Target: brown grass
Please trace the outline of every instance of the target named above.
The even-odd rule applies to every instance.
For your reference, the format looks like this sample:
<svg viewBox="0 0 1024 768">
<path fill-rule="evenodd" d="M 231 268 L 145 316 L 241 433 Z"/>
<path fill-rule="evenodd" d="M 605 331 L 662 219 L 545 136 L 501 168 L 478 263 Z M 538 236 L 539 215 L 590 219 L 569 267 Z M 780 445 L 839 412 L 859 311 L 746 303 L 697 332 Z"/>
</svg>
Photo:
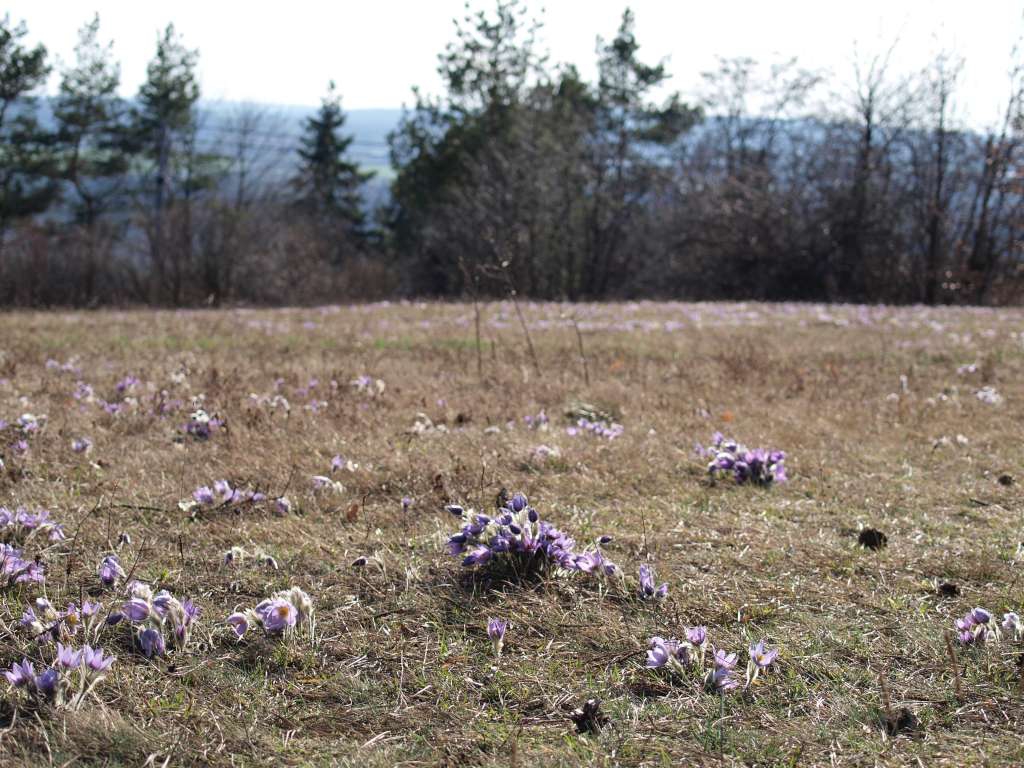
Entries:
<svg viewBox="0 0 1024 768">
<path fill-rule="evenodd" d="M 47 507 L 78 535 L 48 557 L 47 595 L 58 605 L 96 589 L 95 565 L 125 531 L 133 540 L 121 555 L 143 577 L 199 602 L 204 612 L 190 651 L 150 663 L 118 639 L 105 644 L 119 659 L 89 707 L 77 713 L 16 711 L 11 697 L 0 712 L 0 764 L 560 765 L 1006 765 L 1023 763 L 1020 644 L 956 651 L 964 696 L 958 699 L 943 632 L 970 606 L 1020 612 L 1024 313 L 1016 310 L 871 309 L 749 305 L 522 305 L 542 371 L 537 377 L 512 305 L 483 307 L 483 378 L 478 377 L 472 306 L 405 304 L 317 310 L 12 314 L 0 316 L 0 417 L 47 413 L 48 424 L 24 459 L 11 458 L 0 482 L 0 504 Z M 602 589 L 575 578 L 520 584 L 471 577 L 441 550 L 454 521 L 441 508 L 446 497 L 486 510 L 502 487 L 524 491 L 544 515 L 583 542 L 609 532 L 609 553 L 627 572 L 626 584 Z M 706 624 L 715 643 L 740 651 L 761 637 L 782 650 L 779 665 L 759 686 L 724 700 L 666 682 L 641 666 L 648 636 L 679 634 L 689 624 Z M 222 620 L 234 609 L 295 583 L 314 596 L 318 628 L 317 643 L 233 639 Z M 768 490 L 709 483 L 692 447 L 718 429 L 746 443 L 786 449 L 791 482 Z M 222 477 L 290 497 L 294 512 L 285 518 L 265 509 L 186 514 L 176 506 L 195 488 Z M 149 401 L 161 389 L 185 400 L 203 394 L 207 409 L 228 418 L 229 430 L 204 443 L 172 440 L 186 412 L 165 420 L 148 414 Z M 113 417 L 71 399 L 78 377 L 106 396 L 127 372 L 144 381 L 139 412 Z M 619 413 L 626 434 L 614 441 L 564 435 L 564 411 L 576 399 Z M 309 476 L 328 473 L 334 453 L 359 462 L 342 495 L 313 494 Z M 668 601 L 653 607 L 631 597 L 643 560 L 671 584 Z M 594 697 L 611 721 L 600 736 L 576 736 L 569 712 Z M 249 393 L 270 393 L 278 377 L 293 408 L 287 417 L 248 404 Z M 252 561 L 224 567 L 221 555 L 233 545 L 264 550 L 280 563 L 277 572 Z M 11 626 L 39 589 L 0 592 L 0 621 Z M 484 632 L 489 615 L 511 620 L 504 656 L 495 664 Z M 26 636 L 0 633 L 0 663 L 38 653 Z M 363 373 L 387 382 L 383 396 L 368 399 L 347 385 Z M 857 547 L 858 530 L 869 525 L 886 533 L 889 546 L 874 552 Z M 312 414 L 294 391 L 312 377 L 327 408 Z M 547 434 L 524 429 L 521 417 L 544 408 L 553 420 Z M 885 714 L 907 709 L 919 728 L 889 733 Z M 45 360 L 76 356 L 82 376 L 46 370 Z M 540 443 L 560 447 L 562 458 L 536 465 L 528 455 Z M 418 411 L 446 429 L 420 435 L 408 433 Z M 590 381 L 587 388 L 575 329 L 562 310 L 574 311 L 582 332 Z M 88 459 L 70 452 L 70 440 L 84 434 L 96 443 Z M 974 396 L 984 383 L 997 387 L 1005 402 L 988 406 Z M 960 596 L 939 597 L 939 582 L 956 582 Z M 962 376 L 956 367 L 975 361 L 981 370 Z M 417 500 L 410 515 L 401 513 L 404 494 Z M 366 569 L 349 565 L 359 555 L 372 557 Z"/>
</svg>

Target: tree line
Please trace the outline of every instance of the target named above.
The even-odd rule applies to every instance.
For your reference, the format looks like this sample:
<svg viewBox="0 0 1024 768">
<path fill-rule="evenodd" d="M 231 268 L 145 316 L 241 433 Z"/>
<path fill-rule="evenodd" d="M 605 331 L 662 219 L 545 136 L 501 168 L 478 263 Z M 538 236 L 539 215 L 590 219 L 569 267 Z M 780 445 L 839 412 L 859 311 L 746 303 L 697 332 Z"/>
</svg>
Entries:
<svg viewBox="0 0 1024 768">
<path fill-rule="evenodd" d="M 551 62 L 537 41 L 541 26 L 518 0 L 500 0 L 492 12 L 466 13 L 439 59 L 442 94 L 420 93 L 389 137 L 392 176 L 387 200 L 371 208 L 364 193 L 371 175 L 354 162 L 341 99 L 333 83 L 294 147 L 280 147 L 280 117 L 260 106 L 239 106 L 215 146 L 201 140 L 204 117 L 196 75 L 198 56 L 169 25 L 159 38 L 143 84 L 133 100 L 119 98 L 120 69 L 95 17 L 81 29 L 73 63 L 62 66 L 57 96 L 37 98 L 52 69 L 44 46 L 27 46 L 25 25 L 0 21 L 0 305 L 29 306 L 141 303 L 176 306 L 229 303 L 284 304 L 403 296 L 478 297 L 517 294 L 542 299 L 682 298 L 999 304 L 1019 301 L 1022 285 L 1021 133 L 1024 128 L 1024 68 L 1013 50 L 1002 119 L 990 130 L 967 129 L 960 105 L 963 59 L 941 51 L 914 76 L 894 76 L 889 66 L 891 51 L 856 59 L 849 85 L 839 85 L 791 60 L 763 66 L 748 58 L 727 59 L 701 77 L 698 97 L 689 102 L 671 91 L 668 67 L 642 58 L 630 10 L 610 39 L 597 40 L 597 82 L 586 82 L 575 66 Z"/>
</svg>

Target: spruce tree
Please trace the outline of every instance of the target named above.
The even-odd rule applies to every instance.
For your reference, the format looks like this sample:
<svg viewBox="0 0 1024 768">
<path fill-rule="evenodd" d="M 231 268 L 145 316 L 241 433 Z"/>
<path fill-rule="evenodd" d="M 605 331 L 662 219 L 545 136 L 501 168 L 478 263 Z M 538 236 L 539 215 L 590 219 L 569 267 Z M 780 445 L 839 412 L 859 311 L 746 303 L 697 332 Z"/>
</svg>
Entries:
<svg viewBox="0 0 1024 768">
<path fill-rule="evenodd" d="M 50 69 L 46 61 L 47 53 L 42 44 L 30 49 L 22 43 L 28 31 L 23 23 L 14 25 L 7 15 L 0 19 L 0 251 L 8 228 L 15 220 L 45 211 L 55 197 L 57 188 L 53 180 L 52 136 L 41 128 L 35 114 L 34 91 L 44 83 Z"/>
<path fill-rule="evenodd" d="M 342 133 L 346 118 L 341 106 L 340 96 L 336 91 L 335 83 L 331 80 L 328 90 L 317 113 L 307 119 L 298 152 L 301 160 L 299 171 L 293 180 L 297 207 L 314 220 L 324 236 L 340 227 L 342 232 L 357 240 L 367 237 L 366 218 L 362 208 L 361 186 L 373 176 L 373 172 L 364 172 L 347 156 L 354 137 Z"/>
<path fill-rule="evenodd" d="M 201 94 L 195 73 L 199 53 L 186 47 L 170 23 L 158 41 L 156 54 L 147 69 L 147 78 L 140 88 L 138 96 L 138 107 L 133 116 L 133 138 L 142 157 L 149 161 L 148 187 L 151 193 L 150 251 L 158 283 L 169 282 L 171 301 L 176 304 L 181 300 L 183 276 L 180 254 L 170 254 L 165 239 L 165 217 L 175 186 L 176 177 L 181 174 L 178 186 L 189 184 L 193 168 L 189 159 L 195 154 L 189 150 L 189 142 L 193 140 L 196 121 L 195 106 Z"/>
<path fill-rule="evenodd" d="M 100 19 L 97 15 L 80 29 L 75 64 L 63 70 L 59 94 L 54 103 L 54 114 L 58 128 L 57 134 L 62 178 L 72 187 L 75 197 L 73 202 L 76 219 L 89 230 L 117 197 L 129 168 L 130 158 L 124 147 L 126 113 L 124 102 L 117 95 L 120 79 L 120 67 L 112 58 L 112 43 L 102 44 L 98 39 Z"/>
</svg>

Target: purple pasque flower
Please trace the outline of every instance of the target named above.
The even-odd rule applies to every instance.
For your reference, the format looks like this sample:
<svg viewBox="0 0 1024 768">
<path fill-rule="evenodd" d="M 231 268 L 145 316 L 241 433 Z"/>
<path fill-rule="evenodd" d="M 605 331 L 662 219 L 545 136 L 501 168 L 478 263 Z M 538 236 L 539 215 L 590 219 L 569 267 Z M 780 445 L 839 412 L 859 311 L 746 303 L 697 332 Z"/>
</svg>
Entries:
<svg viewBox="0 0 1024 768">
<path fill-rule="evenodd" d="M 738 688 L 740 684 L 736 678 L 732 668 L 715 666 L 706 673 L 704 680 L 705 688 L 708 692 L 723 695 L 732 691 Z"/>
<path fill-rule="evenodd" d="M 138 597 L 132 597 L 123 604 L 121 612 L 125 618 L 134 623 L 139 623 L 147 620 L 150 616 L 152 611 L 155 607 L 155 601 L 152 609 L 148 600 Z"/>
<path fill-rule="evenodd" d="M 280 515 L 287 515 L 291 510 L 291 502 L 285 497 L 280 497 L 275 500 L 275 508 Z"/>
<path fill-rule="evenodd" d="M 506 620 L 494 618 L 489 618 L 487 626 L 487 633 L 493 647 L 496 656 L 500 656 L 503 648 L 505 635 L 508 624 Z"/>
<path fill-rule="evenodd" d="M 271 634 L 278 634 L 294 628 L 297 622 L 298 612 L 295 606 L 290 602 L 282 598 L 269 598 L 256 605 L 255 612 L 266 631 Z"/>
<path fill-rule="evenodd" d="M 129 374 L 117 383 L 116 388 L 117 393 L 122 395 L 127 392 L 135 388 L 140 382 L 138 378 L 130 374 Z"/>
<path fill-rule="evenodd" d="M 728 653 L 723 649 L 715 649 L 713 656 L 713 663 L 716 668 L 723 668 L 731 670 L 735 668 L 738 658 L 736 653 Z"/>
<path fill-rule="evenodd" d="M 696 626 L 694 627 L 686 628 L 685 632 L 687 639 L 693 646 L 703 649 L 707 641 L 707 630 L 705 626 Z"/>
<path fill-rule="evenodd" d="M 684 668 L 690 666 L 692 660 L 690 654 L 690 647 L 686 644 L 673 639 L 666 639 L 656 636 L 649 639 L 649 648 L 647 652 L 646 667 L 651 668 L 661 668 L 667 666 Z"/>
<path fill-rule="evenodd" d="M 93 673 L 99 673 L 108 670 L 116 659 L 114 655 L 106 656 L 101 648 L 93 648 L 88 645 L 84 645 L 81 650 L 82 665 Z M 162 635 L 160 638 L 160 649 L 158 655 L 163 653 Z M 151 656 L 148 652 L 146 655 Z"/>
<path fill-rule="evenodd" d="M 1008 612 L 1003 614 L 1003 620 L 1001 624 L 1002 629 L 1016 636 L 1022 633 L 1022 625 L 1020 617 L 1016 612 Z"/>
<path fill-rule="evenodd" d="M 655 587 L 653 570 L 645 563 L 639 565 L 639 580 L 640 586 L 639 591 L 641 599 L 661 599 L 667 596 L 668 586 L 667 582 Z"/>
<path fill-rule="evenodd" d="M 10 684 L 16 688 L 30 688 L 34 686 L 35 678 L 34 664 L 28 659 L 24 659 L 19 663 L 12 663 L 10 670 L 5 670 L 4 675 Z"/>
<path fill-rule="evenodd" d="M 178 648 L 186 646 L 192 625 L 199 616 L 201 612 L 200 608 L 190 599 L 186 599 L 183 603 L 177 603 L 169 613 L 171 618 L 175 642 Z"/>
<path fill-rule="evenodd" d="M 609 575 L 613 575 L 617 572 L 618 568 L 615 564 L 606 558 L 601 550 L 596 549 L 588 551 L 576 556 L 574 561 L 569 560 L 569 569 L 573 568 L 584 573 L 595 573 Z"/>
<path fill-rule="evenodd" d="M 78 650 L 64 645 L 58 641 L 57 646 L 57 663 L 60 667 L 70 670 L 78 668 L 81 664 L 83 659 L 83 655 L 82 650 Z"/>
<path fill-rule="evenodd" d="M 708 466 L 708 472 L 713 478 L 716 474 L 731 472 L 737 484 L 749 483 L 765 486 L 786 481 L 787 477 L 784 463 L 786 455 L 783 451 L 759 449 L 751 450 L 733 440 L 724 438 L 719 432 L 712 435 L 712 447 L 707 449 L 698 446 L 698 454 L 713 457 Z"/>
<path fill-rule="evenodd" d="M 157 628 L 149 627 L 140 630 L 137 636 L 138 642 L 143 652 L 148 659 L 154 656 L 163 656 L 166 652 L 166 646 L 164 638 L 161 632 Z"/>
<path fill-rule="evenodd" d="M 235 612 L 228 617 L 226 621 L 231 626 L 237 637 L 239 639 L 247 633 L 250 627 L 250 619 L 248 614 L 244 612 Z"/>
<path fill-rule="evenodd" d="M 90 452 L 93 446 L 92 441 L 87 437 L 83 437 L 81 438 L 76 438 L 72 440 L 71 447 L 73 452 L 79 454 L 86 454 Z"/>
<path fill-rule="evenodd" d="M 230 502 L 234 500 L 235 491 L 231 487 L 228 481 L 222 479 L 214 482 L 213 485 L 213 493 L 220 497 L 222 502 Z"/>
<path fill-rule="evenodd" d="M 603 576 L 618 574 L 618 567 L 605 557 L 599 545 L 594 549 L 581 552 L 577 551 L 575 541 L 543 519 L 522 494 L 515 494 L 492 516 L 474 512 L 456 504 L 449 504 L 444 508 L 451 514 L 461 518 L 462 528 L 448 537 L 446 548 L 450 555 L 462 556 L 463 567 L 483 566 L 493 561 L 510 562 L 517 573 L 526 574 L 545 568 L 579 572 Z"/>
<path fill-rule="evenodd" d="M 960 643 L 964 645 L 969 645 L 977 643 L 983 643 L 991 637 L 995 632 L 993 619 L 991 613 L 979 606 L 965 613 L 964 617 L 955 621 L 955 625 Z"/>
<path fill-rule="evenodd" d="M 477 565 L 483 565 L 490 561 L 494 554 L 492 548 L 485 545 L 480 545 L 470 552 L 463 560 L 463 566 L 467 567 Z"/>
<path fill-rule="evenodd" d="M 213 491 L 207 486 L 201 486 L 194 491 L 192 495 L 194 500 L 201 505 L 212 505 L 215 501 L 215 496 Z"/>
<path fill-rule="evenodd" d="M 112 588 L 116 586 L 120 580 L 126 577 L 125 573 L 116 554 L 109 554 L 102 559 L 98 569 L 98 573 L 101 584 L 105 587 Z"/>
<path fill-rule="evenodd" d="M 408 513 L 413 505 L 414 501 L 410 496 L 406 496 L 401 499 L 402 509 L 403 513 Z"/>
<path fill-rule="evenodd" d="M 750 658 L 752 663 L 756 665 L 758 669 L 763 670 L 768 668 L 775 660 L 779 653 L 778 649 L 768 649 L 765 644 L 764 640 L 760 640 L 756 644 L 752 644 L 749 649 Z"/>
<path fill-rule="evenodd" d="M 34 683 L 35 689 L 46 698 L 53 699 L 57 697 L 61 687 L 61 679 L 58 670 L 52 667 L 47 669 L 35 678 Z"/>
</svg>

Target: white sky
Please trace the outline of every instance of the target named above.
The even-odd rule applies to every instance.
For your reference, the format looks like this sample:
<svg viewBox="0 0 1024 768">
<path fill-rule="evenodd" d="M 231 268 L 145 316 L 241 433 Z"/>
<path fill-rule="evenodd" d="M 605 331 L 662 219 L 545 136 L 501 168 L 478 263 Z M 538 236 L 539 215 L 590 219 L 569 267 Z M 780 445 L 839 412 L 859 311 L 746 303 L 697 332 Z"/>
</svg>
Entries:
<svg viewBox="0 0 1024 768">
<path fill-rule="evenodd" d="M 134 95 L 154 50 L 157 33 L 172 20 L 189 46 L 200 49 L 200 80 L 205 98 L 317 105 L 329 79 L 336 80 L 346 108 L 397 107 L 411 101 L 410 87 L 416 83 L 429 92 L 437 92 L 436 55 L 452 37 L 452 18 L 463 15 L 463 0 L 277 0 L 177 0 L 161 3 L 139 0 L 9 0 L 1 11 L 27 23 L 31 40 L 44 42 L 51 52 L 70 60 L 78 27 L 99 11 L 103 38 L 115 40 L 115 54 L 121 60 L 124 95 Z M 827 69 L 848 80 L 855 51 L 884 52 L 898 36 L 892 68 L 905 73 L 921 68 L 939 48 L 952 48 L 967 60 L 960 97 L 962 113 L 969 122 L 983 125 L 993 120 L 1006 96 L 1011 48 L 1023 29 L 1021 4 L 1013 0 L 858 0 L 632 0 L 642 57 L 648 63 L 667 57 L 675 88 L 692 96 L 699 81 L 699 73 L 713 67 L 717 56 L 748 56 L 766 62 L 775 57 L 797 56 L 804 66 Z M 622 0 L 534 0 L 527 5 L 536 12 L 544 8 L 544 42 L 555 61 L 575 62 L 585 76 L 594 76 L 595 36 L 612 37 L 626 3 Z M 493 8 L 494 0 L 474 0 L 473 8 Z"/>
</svg>

